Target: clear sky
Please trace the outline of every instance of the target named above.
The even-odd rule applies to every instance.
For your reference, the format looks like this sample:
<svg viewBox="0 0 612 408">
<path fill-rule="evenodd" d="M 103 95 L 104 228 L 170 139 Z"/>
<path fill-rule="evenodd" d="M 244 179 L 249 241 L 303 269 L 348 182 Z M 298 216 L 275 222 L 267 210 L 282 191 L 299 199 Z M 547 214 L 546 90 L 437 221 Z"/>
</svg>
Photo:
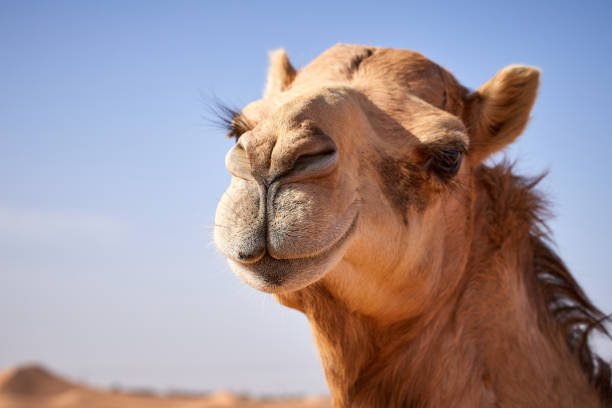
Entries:
<svg viewBox="0 0 612 408">
<path fill-rule="evenodd" d="M 542 68 L 542 86 L 528 129 L 508 154 L 525 174 L 551 173 L 541 185 L 551 199 L 556 217 L 551 223 L 559 250 L 581 284 L 603 310 L 612 313 L 612 233 L 611 132 L 612 1 L 357 2 L 103 1 L 1 1 L 0 6 L 0 368 L 37 360 L 71 377 L 95 384 L 207 390 L 225 388 L 261 393 L 325 392 L 326 387 L 305 318 L 237 281 L 212 245 L 212 225 L 216 203 L 230 180 L 222 159 L 233 143 L 206 122 L 206 97 L 213 94 L 239 107 L 261 96 L 269 50 L 284 46 L 298 68 L 337 42 L 359 43 L 417 50 L 449 69 L 465 85 L 475 89 L 507 64 L 525 63 Z M 612 355 L 610 343 L 601 347 Z"/>
</svg>

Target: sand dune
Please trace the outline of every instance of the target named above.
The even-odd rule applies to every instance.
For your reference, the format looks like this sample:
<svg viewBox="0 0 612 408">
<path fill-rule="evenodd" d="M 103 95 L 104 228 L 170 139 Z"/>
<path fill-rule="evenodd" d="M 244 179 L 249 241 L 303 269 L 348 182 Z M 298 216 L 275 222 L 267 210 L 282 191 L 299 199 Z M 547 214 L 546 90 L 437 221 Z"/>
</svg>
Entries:
<svg viewBox="0 0 612 408">
<path fill-rule="evenodd" d="M 184 408 L 282 408 L 331 408 L 330 398 L 320 397 L 289 398 L 283 399 L 253 399 L 223 391 L 202 396 L 169 396 L 147 395 L 136 393 L 107 391 L 96 389 L 69 381 L 39 366 L 31 365 L 0 373 L 0 408 Z"/>
</svg>

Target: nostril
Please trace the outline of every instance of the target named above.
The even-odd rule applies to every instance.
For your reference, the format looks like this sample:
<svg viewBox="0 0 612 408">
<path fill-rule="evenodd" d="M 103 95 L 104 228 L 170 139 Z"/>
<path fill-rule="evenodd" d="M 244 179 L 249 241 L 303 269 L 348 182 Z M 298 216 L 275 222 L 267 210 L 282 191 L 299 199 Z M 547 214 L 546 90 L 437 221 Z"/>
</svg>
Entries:
<svg viewBox="0 0 612 408">
<path fill-rule="evenodd" d="M 333 140 L 328 136 L 321 133 L 317 133 L 301 139 L 297 145 L 293 147 L 293 153 L 287 157 L 286 165 L 288 169 L 285 174 L 285 179 L 290 179 L 292 180 L 325 176 L 335 169 L 338 161 L 338 150 Z M 291 156 L 294 161 L 289 161 Z"/>
<path fill-rule="evenodd" d="M 319 153 L 313 153 L 300 155 L 295 161 L 294 168 L 298 169 L 308 167 L 314 165 L 312 164 L 320 163 L 323 161 L 327 161 L 333 158 L 333 156 L 337 151 L 334 149 L 328 149 Z"/>
<path fill-rule="evenodd" d="M 289 176 L 291 178 L 297 177 L 302 178 L 306 177 L 311 178 L 324 176 L 332 172 L 336 167 L 338 160 L 338 151 L 334 148 L 327 148 L 319 152 L 300 155 L 296 160 Z"/>
</svg>

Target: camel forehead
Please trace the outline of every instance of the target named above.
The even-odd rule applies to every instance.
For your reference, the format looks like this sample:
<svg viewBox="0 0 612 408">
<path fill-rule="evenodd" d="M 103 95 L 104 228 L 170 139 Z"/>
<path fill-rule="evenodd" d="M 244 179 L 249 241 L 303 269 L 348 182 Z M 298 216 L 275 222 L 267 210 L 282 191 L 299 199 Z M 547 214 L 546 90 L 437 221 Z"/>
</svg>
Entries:
<svg viewBox="0 0 612 408">
<path fill-rule="evenodd" d="M 271 97 L 252 103 L 243 110 L 244 115 L 256 125 L 268 122 L 285 125 L 295 122 L 295 118 L 308 116 L 319 121 L 333 120 L 333 115 L 342 111 L 338 109 L 315 109 L 321 106 L 330 105 L 330 90 L 345 88 L 344 92 L 339 92 L 331 105 L 338 106 L 342 99 L 349 99 L 350 93 L 359 95 L 355 98 L 363 107 L 369 104 L 377 108 L 364 111 L 367 117 L 384 116 L 402 127 L 422 141 L 443 138 L 448 129 L 467 142 L 461 118 L 463 108 L 462 104 L 466 91 L 447 71 L 417 52 L 405 50 L 339 44 L 326 51 L 301 70 L 288 89 Z"/>
<path fill-rule="evenodd" d="M 459 140 L 468 145 L 467 133 L 463 124 L 457 117 L 432 105 L 409 92 L 402 95 L 403 101 L 402 106 L 389 107 L 385 96 L 369 95 L 351 86 L 341 83 L 331 83 L 309 88 L 294 88 L 275 97 L 253 102 L 244 108 L 243 113 L 263 134 L 280 137 L 284 134 L 299 131 L 309 126 L 318 127 L 332 134 L 338 131 L 341 123 L 346 124 L 348 118 L 357 114 L 363 114 L 376 128 L 385 122 L 389 126 L 400 126 L 412 137 L 423 143 L 439 140 L 450 139 Z"/>
</svg>

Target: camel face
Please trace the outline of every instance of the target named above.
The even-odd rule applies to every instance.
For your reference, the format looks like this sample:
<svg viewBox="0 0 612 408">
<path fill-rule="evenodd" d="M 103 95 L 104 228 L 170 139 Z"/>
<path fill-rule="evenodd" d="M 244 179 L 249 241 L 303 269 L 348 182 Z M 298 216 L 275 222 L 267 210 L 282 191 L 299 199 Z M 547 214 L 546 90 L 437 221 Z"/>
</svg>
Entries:
<svg viewBox="0 0 612 408">
<path fill-rule="evenodd" d="M 434 196 L 438 195 L 446 181 L 456 173 L 467 144 L 467 134 L 461 121 L 453 115 L 433 106 L 406 89 L 403 95 L 402 124 L 374 103 L 367 93 L 376 87 L 366 81 L 356 86 L 331 77 L 328 83 L 318 84 L 319 73 L 297 77 L 302 84 L 291 90 L 250 104 L 240 115 L 249 126 L 226 156 L 226 165 L 233 178 L 218 207 L 216 218 L 215 243 L 227 258 L 233 271 L 245 282 L 259 290 L 278 293 L 300 289 L 320 279 L 342 261 L 351 262 L 350 252 L 355 252 L 355 262 L 362 263 L 361 247 L 395 260 L 401 240 L 389 240 L 387 235 L 401 237 L 409 225 L 414 225 L 414 236 L 422 234 L 420 221 Z M 435 154 L 442 155 L 449 171 L 433 174 Z M 423 86 L 416 87 L 423 97 Z"/>
<path fill-rule="evenodd" d="M 238 277 L 258 290 L 279 294 L 296 291 L 324 278 L 355 309 L 371 315 L 390 309 L 381 295 L 401 282 L 410 281 L 414 294 L 409 302 L 422 309 L 435 292 L 451 286 L 458 277 L 422 273 L 422 265 L 432 261 L 461 265 L 465 260 L 473 169 L 487 155 L 500 148 L 487 140 L 490 125 L 498 133 L 509 127 L 504 117 L 485 120 L 487 95 L 478 93 L 472 96 L 446 71 L 420 54 L 410 51 L 339 45 L 327 51 L 298 73 L 290 65 L 284 53 L 273 55 L 265 98 L 249 105 L 232 120 L 232 134 L 237 136 L 237 144 L 226 155 L 226 165 L 232 176 L 230 185 L 220 201 L 216 214 L 214 240 Z M 511 84 L 501 84 L 496 76 L 489 86 L 494 97 Z M 520 123 L 506 132 L 513 138 L 521 131 L 533 99 Z M 497 143 L 502 147 L 508 140 Z"/>
</svg>

